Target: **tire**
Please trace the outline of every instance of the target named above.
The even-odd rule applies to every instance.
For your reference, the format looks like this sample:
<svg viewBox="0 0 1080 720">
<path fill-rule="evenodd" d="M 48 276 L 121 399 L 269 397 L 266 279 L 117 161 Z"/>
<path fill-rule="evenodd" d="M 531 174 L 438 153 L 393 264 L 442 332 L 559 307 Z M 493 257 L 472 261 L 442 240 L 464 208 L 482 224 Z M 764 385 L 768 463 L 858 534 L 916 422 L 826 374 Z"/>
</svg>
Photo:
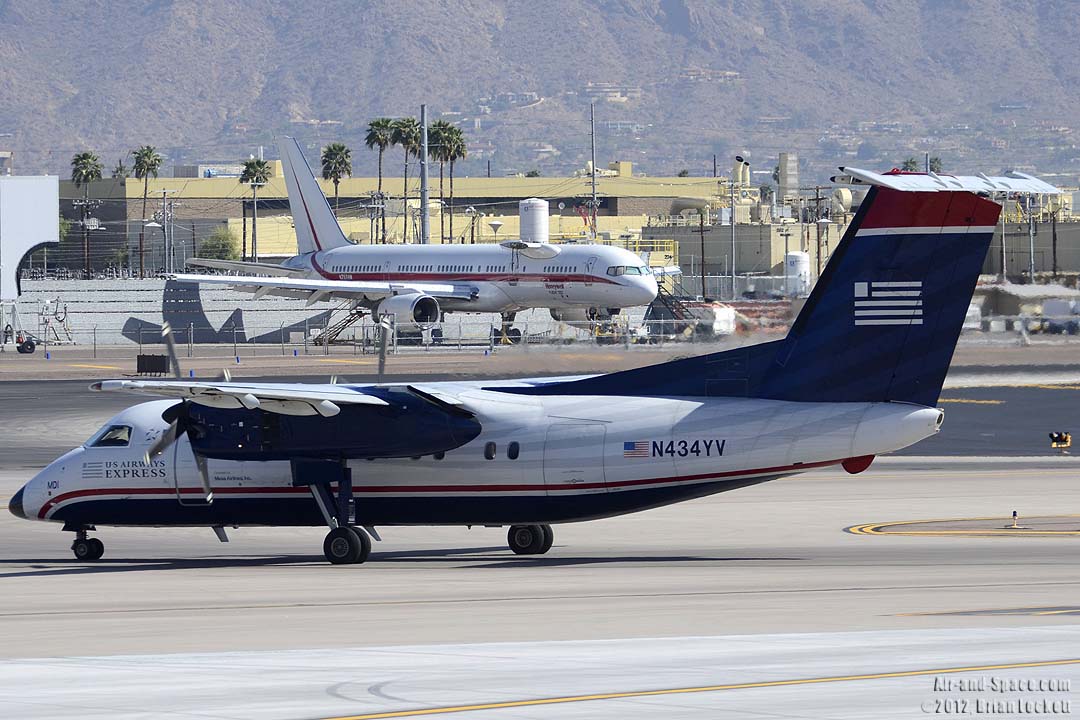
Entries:
<svg viewBox="0 0 1080 720">
<path fill-rule="evenodd" d="M 552 547 L 554 538 L 553 531 L 550 525 L 545 524 L 540 526 L 544 536 L 544 541 L 538 554 L 546 554 Z"/>
<path fill-rule="evenodd" d="M 105 550 L 103 542 L 99 539 L 95 538 L 91 538 L 87 541 L 91 546 L 91 555 L 88 559 L 97 561 L 102 558 Z"/>
<path fill-rule="evenodd" d="M 363 563 L 367 560 L 370 554 L 372 546 L 371 541 L 367 533 L 361 528 L 354 526 L 349 526 L 349 528 L 357 538 L 360 545 L 360 551 L 358 557 L 354 562 L 358 564 Z"/>
<path fill-rule="evenodd" d="M 34 342 L 30 340 L 27 340 L 17 346 L 17 352 L 21 354 L 32 354 L 35 352 L 36 346 Z"/>
<path fill-rule="evenodd" d="M 361 542 L 358 535 L 349 527 L 339 527 L 330 531 L 325 538 L 323 548 L 326 559 L 332 564 L 349 564 L 357 562 L 362 550 Z"/>
<path fill-rule="evenodd" d="M 77 539 L 73 542 L 72 551 L 76 560 L 83 561 L 90 561 L 95 560 L 94 556 L 94 546 L 90 539 Z"/>
<path fill-rule="evenodd" d="M 520 344 L 522 341 L 522 333 L 520 329 L 516 328 L 510 328 L 507 333 L 508 338 L 512 344 Z"/>
<path fill-rule="evenodd" d="M 540 554 L 545 541 L 545 535 L 540 525 L 514 525 L 509 528 L 508 535 L 508 545 L 515 554 L 522 555 Z"/>
</svg>

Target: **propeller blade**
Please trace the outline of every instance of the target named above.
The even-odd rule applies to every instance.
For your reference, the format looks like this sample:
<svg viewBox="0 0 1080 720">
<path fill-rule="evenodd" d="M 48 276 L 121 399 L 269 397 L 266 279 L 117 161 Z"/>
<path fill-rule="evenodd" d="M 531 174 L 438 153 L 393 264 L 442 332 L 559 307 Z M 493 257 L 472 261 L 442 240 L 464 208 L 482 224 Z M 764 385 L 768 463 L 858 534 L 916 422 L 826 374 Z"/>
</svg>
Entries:
<svg viewBox="0 0 1080 720">
<path fill-rule="evenodd" d="M 147 465 L 150 465 L 152 459 L 162 453 L 172 445 L 176 440 L 178 434 L 179 418 L 171 422 L 167 428 L 146 452 L 144 459 Z"/>
<path fill-rule="evenodd" d="M 171 326 L 167 321 L 162 325 L 161 332 L 161 336 L 166 345 L 166 347 L 174 377 L 179 380 L 182 377 Z"/>
<path fill-rule="evenodd" d="M 198 452 L 192 446 L 192 450 L 205 494 L 205 503 L 212 504 L 214 498 L 214 494 L 210 482 L 208 471 L 208 465 L 207 458 Z"/>
</svg>

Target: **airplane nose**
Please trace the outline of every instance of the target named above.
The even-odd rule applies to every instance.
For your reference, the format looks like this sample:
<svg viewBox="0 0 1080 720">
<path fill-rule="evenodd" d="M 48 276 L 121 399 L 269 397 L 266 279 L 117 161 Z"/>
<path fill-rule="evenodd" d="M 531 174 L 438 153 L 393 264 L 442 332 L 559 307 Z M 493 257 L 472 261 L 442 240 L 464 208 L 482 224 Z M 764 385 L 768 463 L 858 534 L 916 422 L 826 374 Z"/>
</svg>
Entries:
<svg viewBox="0 0 1080 720">
<path fill-rule="evenodd" d="M 21 519 L 26 519 L 26 516 L 23 505 L 23 493 L 24 489 L 20 488 L 10 500 L 8 504 L 8 509 L 12 514 Z"/>
</svg>

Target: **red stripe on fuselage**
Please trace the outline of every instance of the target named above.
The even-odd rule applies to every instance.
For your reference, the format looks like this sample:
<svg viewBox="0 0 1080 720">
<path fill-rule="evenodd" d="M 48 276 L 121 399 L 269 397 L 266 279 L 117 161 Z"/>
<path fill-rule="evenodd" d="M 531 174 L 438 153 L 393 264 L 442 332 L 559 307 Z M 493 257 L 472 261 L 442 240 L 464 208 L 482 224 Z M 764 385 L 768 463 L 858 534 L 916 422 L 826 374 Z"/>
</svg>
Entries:
<svg viewBox="0 0 1080 720">
<path fill-rule="evenodd" d="M 389 494 L 515 492 L 536 492 L 540 491 L 571 492 L 580 490 L 614 488 L 627 488 L 651 485 L 774 474 L 818 468 L 842 463 L 845 459 L 734 471 L 597 483 L 584 483 L 561 486 L 538 484 L 412 485 L 354 485 L 354 495 L 373 494 Z M 107 495 L 176 495 L 176 488 L 163 487 L 159 488 L 92 488 L 68 492 L 51 499 L 43 505 L 38 514 L 38 519 L 44 519 L 47 513 L 58 504 L 77 498 Z M 245 494 L 306 494 L 310 491 L 305 487 L 282 486 L 278 487 L 226 487 L 214 490 L 214 495 Z M 192 495 L 204 493 L 201 488 L 181 488 L 180 493 Z"/>
</svg>

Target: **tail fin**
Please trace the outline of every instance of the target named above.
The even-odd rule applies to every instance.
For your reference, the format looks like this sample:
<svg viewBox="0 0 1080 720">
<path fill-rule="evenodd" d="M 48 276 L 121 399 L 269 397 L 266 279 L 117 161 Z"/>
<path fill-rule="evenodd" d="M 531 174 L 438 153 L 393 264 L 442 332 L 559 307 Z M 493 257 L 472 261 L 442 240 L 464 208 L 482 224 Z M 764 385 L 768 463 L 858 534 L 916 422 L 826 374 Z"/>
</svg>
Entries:
<svg viewBox="0 0 1080 720">
<path fill-rule="evenodd" d="M 291 212 L 293 216 L 298 245 L 299 253 L 304 254 L 350 245 L 343 233 L 297 142 L 293 138 L 285 137 L 279 143 L 279 147 Z"/>
<path fill-rule="evenodd" d="M 539 394 L 576 394 L 752 397 L 796 401 L 835 402 L 905 401 L 930 406 L 936 404 L 1000 211 L 1000 205 L 965 191 L 903 191 L 885 187 L 872 187 L 785 339 L 588 379 L 519 390 Z"/>
<path fill-rule="evenodd" d="M 936 403 L 1000 213 L 1000 205 L 968 192 L 906 192 L 877 186 L 871 190 L 785 340 L 779 344 L 774 360 L 755 388 L 758 396 L 797 400 L 865 401 L 892 400 L 932 405 Z"/>
</svg>

